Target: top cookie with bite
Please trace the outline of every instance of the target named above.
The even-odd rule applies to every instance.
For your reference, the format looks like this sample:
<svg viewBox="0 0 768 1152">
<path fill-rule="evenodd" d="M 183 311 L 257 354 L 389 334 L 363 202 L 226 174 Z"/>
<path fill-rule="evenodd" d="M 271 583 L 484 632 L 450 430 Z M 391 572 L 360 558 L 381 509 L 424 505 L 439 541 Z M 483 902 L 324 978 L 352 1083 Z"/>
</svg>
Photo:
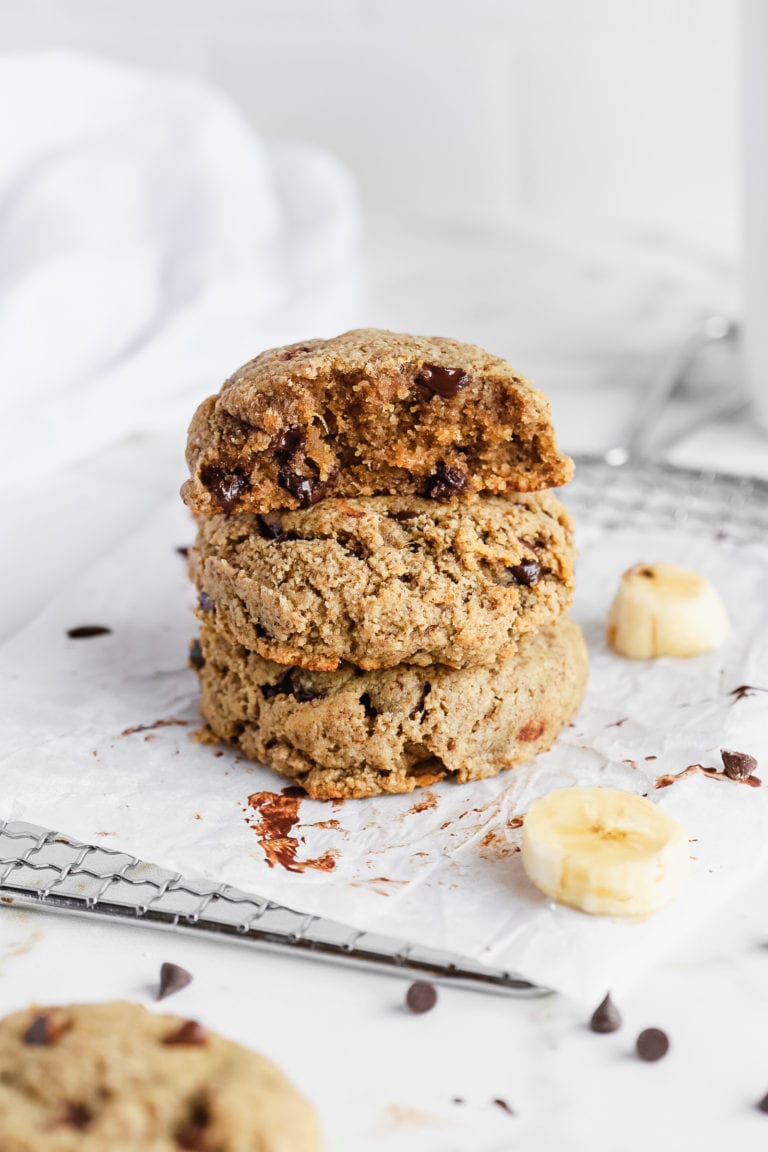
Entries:
<svg viewBox="0 0 768 1152">
<path fill-rule="evenodd" d="M 266 351 L 242 367 L 199 407 L 190 425 L 187 454 L 191 477 L 182 488 L 183 499 L 197 514 L 255 512 L 308 507 L 327 497 L 349 498 L 382 494 L 415 495 L 445 502 L 473 492 L 532 492 L 562 485 L 572 477 L 572 461 L 558 451 L 547 399 L 505 361 L 471 345 L 444 338 L 429 338 L 362 328 L 328 340 L 314 340 Z"/>
</svg>

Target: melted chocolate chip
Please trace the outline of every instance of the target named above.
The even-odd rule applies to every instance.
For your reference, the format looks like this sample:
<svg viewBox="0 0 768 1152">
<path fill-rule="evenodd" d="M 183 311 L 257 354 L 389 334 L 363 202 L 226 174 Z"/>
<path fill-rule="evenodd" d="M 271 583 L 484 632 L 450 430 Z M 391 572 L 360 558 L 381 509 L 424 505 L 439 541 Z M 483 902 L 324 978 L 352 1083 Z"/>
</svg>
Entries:
<svg viewBox="0 0 768 1152">
<path fill-rule="evenodd" d="M 91 1112 L 85 1105 L 77 1103 L 69 1103 L 65 1108 L 59 1122 L 62 1126 L 66 1126 L 81 1130 L 86 1128 L 93 1118 Z"/>
<path fill-rule="evenodd" d="M 109 627 L 98 625 L 82 625 L 67 630 L 67 637 L 77 639 L 91 638 L 109 634 L 113 631 Z"/>
<path fill-rule="evenodd" d="M 441 501 L 447 501 L 467 491 L 469 487 L 469 477 L 459 469 L 446 465 L 444 461 L 438 461 L 435 475 L 428 480 L 427 494 L 430 498 Z"/>
<path fill-rule="evenodd" d="M 169 1046 L 202 1046 L 208 1043 L 208 1033 L 197 1021 L 189 1020 L 184 1022 L 176 1029 L 163 1038 L 163 1044 Z"/>
<path fill-rule="evenodd" d="M 670 1046 L 669 1038 L 663 1030 L 656 1028 L 648 1028 L 641 1032 L 637 1038 L 636 1045 L 636 1051 L 639 1058 L 647 1062 L 655 1062 L 664 1057 L 668 1051 Z"/>
<path fill-rule="evenodd" d="M 305 434 L 303 429 L 299 427 L 292 427 L 277 433 L 270 442 L 269 449 L 277 458 L 284 462 L 293 458 L 305 446 Z"/>
<path fill-rule="evenodd" d="M 161 966 L 159 987 L 157 995 L 158 1000 L 164 999 L 180 991 L 191 983 L 193 978 L 190 972 L 178 965 L 165 961 Z"/>
<path fill-rule="evenodd" d="M 734 780 L 746 780 L 754 774 L 758 767 L 758 763 L 754 756 L 744 753 L 726 750 L 721 750 L 721 756 L 724 767 L 725 775 Z"/>
<path fill-rule="evenodd" d="M 420 372 L 416 377 L 416 382 L 424 386 L 445 399 L 451 399 L 458 395 L 470 382 L 470 377 L 462 369 L 446 367 L 435 365 L 424 365 Z"/>
<path fill-rule="evenodd" d="M 234 510 L 243 494 L 249 492 L 251 487 L 249 478 L 241 468 L 227 469 L 219 465 L 206 465 L 201 470 L 200 477 L 203 484 L 223 511 L 228 514 Z"/>
<path fill-rule="evenodd" d="M 199 671 L 205 666 L 205 659 L 203 655 L 201 645 L 199 639 L 194 639 L 190 642 L 189 651 L 189 664 L 194 670 Z"/>
<path fill-rule="evenodd" d="M 608 993 L 604 999 L 595 1010 L 590 1021 L 590 1028 L 593 1032 L 603 1034 L 612 1033 L 620 1028 L 622 1023 L 621 1016 Z"/>
<path fill-rule="evenodd" d="M 288 695 L 294 697 L 297 702 L 301 703 L 323 698 L 325 694 L 321 691 L 304 685 L 294 677 L 294 669 L 289 669 L 275 684 L 265 684 L 260 686 L 260 690 L 264 699 L 270 699 L 278 695 Z"/>
<path fill-rule="evenodd" d="M 542 565 L 537 561 L 532 559 L 522 561 L 519 565 L 510 566 L 508 570 L 513 578 L 514 582 L 520 585 L 531 587 L 537 584 L 542 571 Z"/>
<path fill-rule="evenodd" d="M 56 1043 L 64 1031 L 62 1023 L 49 1014 L 41 1014 L 36 1017 L 29 1026 L 24 1034 L 23 1039 L 26 1044 L 36 1046 L 48 1046 Z"/>
<path fill-rule="evenodd" d="M 422 1014 L 432 1009 L 437 1001 L 437 991 L 433 984 L 423 981 L 417 981 L 409 986 L 406 996 L 406 1004 L 410 1011 L 416 1014 Z"/>
<path fill-rule="evenodd" d="M 211 612 L 214 608 L 214 604 L 211 598 L 205 591 L 201 591 L 199 595 L 199 605 L 204 612 Z"/>
<path fill-rule="evenodd" d="M 278 484 L 296 498 L 302 508 L 308 507 L 313 505 L 325 497 L 329 484 L 320 481 L 318 477 L 306 476 L 297 472 L 291 467 L 286 465 L 279 470 L 278 477 Z"/>
</svg>

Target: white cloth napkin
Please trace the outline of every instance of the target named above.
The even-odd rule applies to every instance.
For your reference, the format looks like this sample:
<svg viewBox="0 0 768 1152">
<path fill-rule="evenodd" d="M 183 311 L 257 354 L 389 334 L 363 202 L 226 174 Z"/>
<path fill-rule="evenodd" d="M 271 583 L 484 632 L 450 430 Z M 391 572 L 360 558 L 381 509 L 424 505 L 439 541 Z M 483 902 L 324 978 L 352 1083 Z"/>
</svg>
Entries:
<svg viewBox="0 0 768 1152">
<path fill-rule="evenodd" d="M 177 426 L 182 434 L 197 402 L 220 384 L 233 367 L 274 343 L 332 332 L 358 322 L 358 210 L 352 181 L 339 163 L 318 149 L 290 144 L 266 145 L 225 97 L 198 82 L 59 52 L 0 57 L 0 298 L 0 385 L 4 417 L 0 424 L 0 482 L 13 485 L 32 467 L 37 476 L 135 431 Z"/>
</svg>

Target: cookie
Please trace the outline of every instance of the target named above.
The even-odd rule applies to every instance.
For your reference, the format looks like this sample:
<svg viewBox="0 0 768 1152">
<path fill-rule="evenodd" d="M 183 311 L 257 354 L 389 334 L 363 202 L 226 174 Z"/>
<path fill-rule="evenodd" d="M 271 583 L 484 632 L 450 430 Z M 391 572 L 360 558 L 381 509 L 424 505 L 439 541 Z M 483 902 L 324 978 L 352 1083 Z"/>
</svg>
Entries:
<svg viewBox="0 0 768 1152">
<path fill-rule="evenodd" d="M 426 338 L 364 328 L 327 340 L 315 340 L 266 351 L 239 369 L 219 391 L 199 406 L 189 430 L 187 458 L 192 478 L 181 488 L 184 501 L 197 513 L 267 512 L 279 507 L 305 508 L 327 497 L 347 498 L 380 494 L 415 495 L 441 502 L 473 492 L 537 491 L 566 483 L 572 476 L 572 461 L 557 450 L 547 399 L 505 361 L 477 347 L 442 338 Z"/>
<path fill-rule="evenodd" d="M 0 1021 L 0 1147 L 3 1152 L 178 1152 L 179 1148 L 211 1152 L 254 1149 L 264 1152 L 318 1152 L 323 1145 L 311 1106 L 299 1096 L 281 1072 L 262 1056 L 211 1033 L 196 1023 L 174 1016 L 153 1014 L 137 1004 L 107 1003 L 20 1011 Z"/>
<path fill-rule="evenodd" d="M 268 662 L 205 625 L 201 631 L 201 712 L 215 735 L 301 785 L 311 797 L 329 799 L 406 792 L 452 775 L 460 782 L 492 776 L 546 749 L 575 714 L 581 702 L 587 678 L 587 653 L 579 628 L 566 617 L 553 627 L 521 637 L 515 656 L 490 666 L 460 669 L 406 665 L 366 673 L 347 663 L 334 672 L 315 672 Z"/>
<path fill-rule="evenodd" d="M 205 622 L 266 659 L 316 670 L 333 670 L 346 661 L 368 670 L 408 663 L 465 666 L 490 663 L 513 652 L 519 636 L 554 623 L 571 602 L 573 587 L 573 547 L 571 518 L 551 493 L 475 498 L 443 505 L 418 497 L 374 497 L 351 500 L 329 499 L 310 509 L 258 515 L 201 517 L 196 544 L 190 554 L 190 570 L 200 593 L 199 617 Z"/>
</svg>

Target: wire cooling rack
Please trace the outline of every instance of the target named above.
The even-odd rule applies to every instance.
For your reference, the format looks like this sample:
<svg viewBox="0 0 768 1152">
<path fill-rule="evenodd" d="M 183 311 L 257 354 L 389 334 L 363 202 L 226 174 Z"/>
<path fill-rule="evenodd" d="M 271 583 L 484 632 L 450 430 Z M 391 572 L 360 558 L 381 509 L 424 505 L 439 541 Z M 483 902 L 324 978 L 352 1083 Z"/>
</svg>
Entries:
<svg viewBox="0 0 768 1152">
<path fill-rule="evenodd" d="M 296 911 L 227 885 L 194 881 L 122 852 L 80 842 L 65 834 L 23 822 L 0 822 L 0 903 L 206 935 L 218 939 L 330 961 L 514 995 L 537 995 L 546 991 L 508 972 L 491 969 L 456 955 L 423 948 L 401 940 L 352 929 L 349 925 Z M 768 482 L 642 462 L 612 467 L 601 458 L 584 457 L 577 461 L 577 476 L 562 496 L 578 520 L 608 528 L 668 528 L 685 522 L 715 539 L 747 544 L 768 541 Z"/>
</svg>

